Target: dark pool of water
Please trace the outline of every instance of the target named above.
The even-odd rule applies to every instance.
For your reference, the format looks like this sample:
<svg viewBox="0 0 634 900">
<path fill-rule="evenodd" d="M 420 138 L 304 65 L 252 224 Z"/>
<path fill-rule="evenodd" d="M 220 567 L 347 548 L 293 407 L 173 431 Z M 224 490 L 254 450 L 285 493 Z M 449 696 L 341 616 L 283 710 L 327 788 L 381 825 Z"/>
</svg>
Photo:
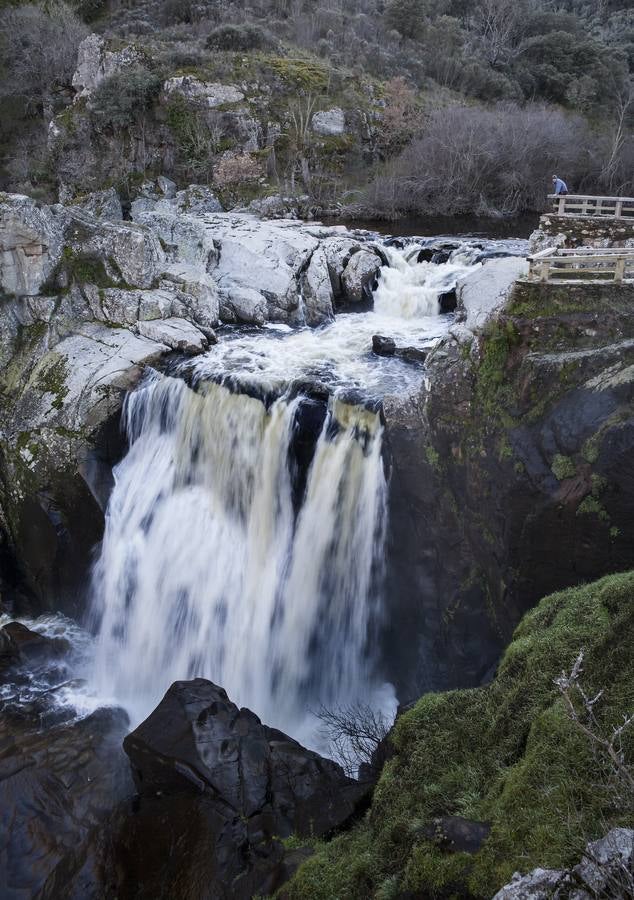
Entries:
<svg viewBox="0 0 634 900">
<path fill-rule="evenodd" d="M 518 238 L 526 239 L 538 227 L 539 214 L 526 214 L 510 219 L 503 218 L 499 219 L 471 217 L 404 217 L 395 221 L 373 220 L 324 219 L 324 224 L 342 224 L 351 229 L 362 229 L 386 235 L 432 237 L 440 236 L 463 237 L 479 237 L 491 239 Z"/>
</svg>

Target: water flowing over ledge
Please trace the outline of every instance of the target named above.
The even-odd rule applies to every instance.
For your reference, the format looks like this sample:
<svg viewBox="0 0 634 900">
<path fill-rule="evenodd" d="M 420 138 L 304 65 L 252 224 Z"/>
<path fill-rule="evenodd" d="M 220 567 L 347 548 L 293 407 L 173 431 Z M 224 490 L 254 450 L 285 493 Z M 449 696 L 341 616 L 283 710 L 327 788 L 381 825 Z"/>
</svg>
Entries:
<svg viewBox="0 0 634 900">
<path fill-rule="evenodd" d="M 293 445 L 298 438 L 300 399 L 281 398 L 268 409 L 258 400 L 209 382 L 196 393 L 180 380 L 154 374 L 142 388 L 128 397 L 125 415 L 131 450 L 116 470 L 101 556 L 95 570 L 95 615 L 99 621 L 95 673 L 97 692 L 125 705 L 135 722 L 148 713 L 173 681 L 198 675 L 210 678 L 270 722 L 306 740 L 306 708 L 319 703 L 335 704 L 357 697 L 367 702 L 383 687 L 373 681 L 372 629 L 378 625 L 380 598 L 380 560 L 385 521 L 385 481 L 381 456 L 382 429 L 378 414 L 333 400 L 329 405 L 306 472 L 300 472 Z M 306 486 L 298 509 L 293 508 L 294 481 L 304 476 Z"/>
</svg>

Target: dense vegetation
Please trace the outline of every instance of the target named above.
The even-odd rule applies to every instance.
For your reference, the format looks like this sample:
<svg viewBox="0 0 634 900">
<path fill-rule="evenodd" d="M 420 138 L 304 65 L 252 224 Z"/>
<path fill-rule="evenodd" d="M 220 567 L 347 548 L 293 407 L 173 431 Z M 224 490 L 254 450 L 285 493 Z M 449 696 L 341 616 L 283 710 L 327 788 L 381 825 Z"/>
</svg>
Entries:
<svg viewBox="0 0 634 900">
<path fill-rule="evenodd" d="M 259 152 L 278 157 L 262 166 L 270 187 L 307 192 L 320 204 L 342 200 L 359 211 L 391 216 L 403 212 L 512 212 L 540 207 L 553 169 L 564 175 L 575 190 L 632 194 L 634 161 L 633 121 L 634 17 L 628 0 L 322 0 L 255 0 L 251 2 L 196 0 L 78 0 L 71 7 L 58 0 L 24 4 L 3 1 L 0 55 L 0 112 L 3 122 L 3 186 L 38 191 L 48 196 L 73 179 L 73 171 L 62 173 L 47 140 L 50 120 L 70 105 L 73 97 L 71 82 L 79 42 L 89 30 L 100 31 L 120 46 L 133 41 L 146 55 L 141 71 L 132 72 L 128 85 L 112 84 L 111 96 L 121 95 L 127 113 L 159 107 L 155 83 L 175 72 L 203 73 L 208 79 L 252 78 L 263 92 L 279 89 L 273 82 L 287 60 L 304 64 L 303 77 L 287 79 L 283 108 L 276 110 L 281 132 L 274 142 L 260 140 Z M 200 177 L 231 140 L 222 130 L 197 121 L 194 114 L 186 128 L 168 121 L 178 148 L 176 161 L 162 160 L 160 167 L 182 179 Z M 311 132 L 292 127 L 293 104 L 304 116 L 335 103 L 361 115 L 344 146 L 310 147 Z M 127 154 L 125 168 L 144 172 L 158 166 L 149 154 Z M 79 173 L 94 169 L 94 183 L 106 178 L 87 150 L 75 167 Z M 132 128 L 135 121 L 120 123 L 117 111 L 97 127 Z M 256 96 L 249 98 L 257 119 L 266 124 Z M 91 155 L 103 153 L 103 142 L 96 141 Z M 146 120 L 157 132 L 162 117 Z"/>
<path fill-rule="evenodd" d="M 624 781 L 614 769 L 605 750 L 585 734 L 571 716 L 560 688 L 554 683 L 564 670 L 569 673 L 582 647 L 585 654 L 580 682 L 589 698 L 604 691 L 595 709 L 597 737 L 609 737 L 631 711 L 634 697 L 634 573 L 630 572 L 549 596 L 525 616 L 503 658 L 494 681 L 488 687 L 427 695 L 399 719 L 391 737 L 396 754 L 385 766 L 366 819 L 350 832 L 319 848 L 283 893 L 290 900 L 326 900 L 375 897 L 385 899 L 401 896 L 488 898 L 518 870 L 525 872 L 537 866 L 558 867 L 576 862 L 586 842 L 616 825 L 631 825 L 634 806 L 631 763 L 634 758 L 634 727 L 625 731 L 620 748 L 629 767 Z M 454 852 L 433 836 L 433 818 L 450 815 L 491 823 L 491 833 L 476 853 Z M 578 690 L 572 697 L 582 721 L 585 714 Z"/>
</svg>

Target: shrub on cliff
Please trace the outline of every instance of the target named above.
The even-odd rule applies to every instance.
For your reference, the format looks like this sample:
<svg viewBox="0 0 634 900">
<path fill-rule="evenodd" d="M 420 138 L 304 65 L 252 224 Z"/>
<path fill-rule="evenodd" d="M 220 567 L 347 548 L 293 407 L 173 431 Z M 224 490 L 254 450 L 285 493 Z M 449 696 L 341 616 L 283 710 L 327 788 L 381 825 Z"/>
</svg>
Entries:
<svg viewBox="0 0 634 900">
<path fill-rule="evenodd" d="M 150 109 L 158 96 L 162 81 L 158 74 L 142 67 L 136 69 L 116 73 L 101 82 L 94 92 L 91 101 L 94 116 L 103 124 L 116 128 L 127 128 L 141 120 L 145 112 Z"/>
<path fill-rule="evenodd" d="M 634 797 L 617 788 L 609 761 L 574 723 L 555 679 L 574 665 L 581 647 L 585 651 L 583 680 L 589 696 L 604 691 L 594 710 L 597 729 L 608 737 L 634 709 L 634 571 L 548 596 L 522 620 L 501 662 L 497 676 L 488 687 L 427 695 L 398 720 L 391 739 L 397 754 L 384 768 L 369 812 L 361 825 L 321 848 L 301 869 L 284 892 L 289 900 L 329 900 L 333 897 L 359 898 L 391 896 L 409 892 L 414 896 L 488 898 L 518 870 L 527 871 L 537 866 L 560 867 L 575 863 L 587 840 L 598 837 L 614 826 L 632 824 Z M 491 832 L 476 853 L 453 852 L 432 837 L 434 818 L 450 815 L 491 823 Z M 634 729 L 623 732 L 622 752 L 630 764 L 634 758 Z"/>
<path fill-rule="evenodd" d="M 210 49 L 224 51 L 236 51 L 243 52 L 253 50 L 272 48 L 275 44 L 274 38 L 257 25 L 223 25 L 216 28 L 209 34 L 206 45 Z"/>
</svg>

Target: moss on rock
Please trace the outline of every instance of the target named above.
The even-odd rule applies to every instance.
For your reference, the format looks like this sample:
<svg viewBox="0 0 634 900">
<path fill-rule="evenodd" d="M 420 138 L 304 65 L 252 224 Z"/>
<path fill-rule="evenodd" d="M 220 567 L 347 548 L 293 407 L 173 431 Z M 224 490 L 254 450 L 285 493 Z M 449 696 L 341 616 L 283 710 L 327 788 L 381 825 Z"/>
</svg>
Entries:
<svg viewBox="0 0 634 900">
<path fill-rule="evenodd" d="M 518 870 L 526 871 L 536 866 L 561 867 L 574 862 L 585 843 L 614 826 L 631 823 L 632 802 L 618 797 L 586 737 L 571 724 L 554 681 L 563 669 L 569 670 L 581 648 L 585 648 L 584 684 L 589 692 L 604 691 L 597 717 L 604 734 L 632 709 L 634 693 L 634 571 L 548 596 L 522 620 L 502 660 L 495 680 L 487 687 L 426 695 L 398 720 L 391 737 L 396 754 L 384 767 L 370 810 L 360 825 L 322 848 L 302 866 L 282 894 L 290 900 L 325 900 L 394 896 L 406 891 L 416 896 L 488 898 Z M 452 853 L 423 837 L 425 825 L 442 815 L 458 815 L 491 823 L 491 832 L 476 854 Z M 628 732 L 623 749 L 628 760 L 634 753 L 634 733 Z"/>
</svg>

